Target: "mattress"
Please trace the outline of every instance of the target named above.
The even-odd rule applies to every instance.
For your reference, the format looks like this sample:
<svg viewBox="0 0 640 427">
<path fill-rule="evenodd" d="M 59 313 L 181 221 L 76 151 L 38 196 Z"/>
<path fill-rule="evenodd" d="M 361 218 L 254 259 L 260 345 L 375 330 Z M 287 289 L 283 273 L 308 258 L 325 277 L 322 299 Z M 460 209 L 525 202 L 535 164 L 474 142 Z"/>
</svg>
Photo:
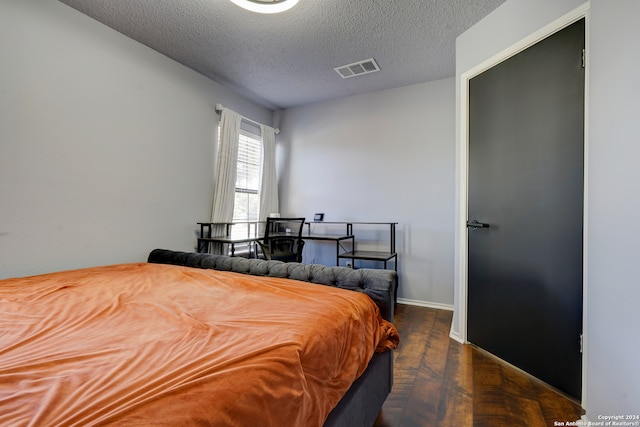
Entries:
<svg viewBox="0 0 640 427">
<path fill-rule="evenodd" d="M 281 426 L 321 426 L 330 411 L 364 370 L 374 352 L 395 348 L 399 338 L 392 324 L 382 319 L 376 305 L 362 293 L 286 279 L 169 265 L 139 263 L 99 267 L 0 281 L 0 425 L 29 426 L 152 425 Z"/>
</svg>

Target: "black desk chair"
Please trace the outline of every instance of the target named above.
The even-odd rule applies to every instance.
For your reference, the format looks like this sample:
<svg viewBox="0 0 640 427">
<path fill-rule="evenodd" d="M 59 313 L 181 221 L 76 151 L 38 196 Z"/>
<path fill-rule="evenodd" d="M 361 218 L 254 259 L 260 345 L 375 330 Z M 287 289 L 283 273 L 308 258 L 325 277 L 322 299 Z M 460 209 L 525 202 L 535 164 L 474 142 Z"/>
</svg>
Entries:
<svg viewBox="0 0 640 427">
<path fill-rule="evenodd" d="M 286 262 L 301 262 L 304 242 L 301 238 L 302 230 L 305 222 L 305 218 L 274 218 L 268 217 L 265 228 L 265 232 L 263 240 L 258 242 L 265 260 L 278 260 Z"/>
</svg>

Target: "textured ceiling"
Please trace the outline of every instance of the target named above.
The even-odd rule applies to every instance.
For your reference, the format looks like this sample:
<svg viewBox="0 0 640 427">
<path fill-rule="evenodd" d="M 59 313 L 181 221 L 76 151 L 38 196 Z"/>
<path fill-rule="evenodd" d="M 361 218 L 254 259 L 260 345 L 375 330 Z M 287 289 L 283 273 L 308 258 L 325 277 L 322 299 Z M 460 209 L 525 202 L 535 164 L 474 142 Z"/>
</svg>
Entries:
<svg viewBox="0 0 640 427">
<path fill-rule="evenodd" d="M 302 0 L 292 9 L 281 14 L 267 15 L 246 11 L 227 0 L 58 0 L 145 45 L 269 108 L 282 109 L 324 100 L 430 81 L 453 76 L 455 72 L 455 38 L 506 0 Z M 382 71 L 343 80 L 332 68 L 373 57 Z"/>
</svg>

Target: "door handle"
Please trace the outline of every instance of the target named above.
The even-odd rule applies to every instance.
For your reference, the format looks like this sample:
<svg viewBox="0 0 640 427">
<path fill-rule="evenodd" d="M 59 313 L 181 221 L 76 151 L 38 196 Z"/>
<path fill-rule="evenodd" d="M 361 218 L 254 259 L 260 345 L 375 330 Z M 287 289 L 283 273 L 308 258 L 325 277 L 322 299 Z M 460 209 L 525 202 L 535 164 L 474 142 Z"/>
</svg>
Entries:
<svg viewBox="0 0 640 427">
<path fill-rule="evenodd" d="M 472 228 L 475 230 L 479 228 L 490 228 L 490 224 L 478 222 L 477 220 L 473 220 L 471 221 L 467 221 L 466 225 L 468 226 L 466 227 Z"/>
</svg>

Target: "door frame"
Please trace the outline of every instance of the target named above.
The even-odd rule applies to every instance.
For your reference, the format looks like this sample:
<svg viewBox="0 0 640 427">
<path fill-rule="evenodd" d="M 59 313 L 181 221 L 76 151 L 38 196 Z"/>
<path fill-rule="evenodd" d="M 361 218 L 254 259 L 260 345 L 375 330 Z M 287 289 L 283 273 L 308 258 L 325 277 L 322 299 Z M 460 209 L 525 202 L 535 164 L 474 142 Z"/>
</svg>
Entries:
<svg viewBox="0 0 640 427">
<path fill-rule="evenodd" d="M 454 283 L 458 296 L 454 314 L 457 318 L 458 331 L 451 329 L 450 337 L 458 342 L 467 343 L 468 250 L 467 229 L 466 223 L 468 219 L 469 117 L 468 111 L 469 101 L 469 81 L 474 77 L 573 23 L 581 19 L 585 18 L 585 84 L 584 127 L 584 158 L 583 255 L 583 342 L 582 365 L 582 407 L 586 409 L 586 398 L 587 335 L 586 317 L 587 309 L 587 260 L 588 238 L 587 234 L 588 204 L 588 150 L 589 72 L 588 60 L 589 46 L 589 13 L 590 3 L 587 2 L 465 72 L 460 75 L 460 136 L 457 148 L 458 155 L 456 169 L 457 188 L 456 195 L 458 208 L 456 212 L 455 223 L 456 250 L 455 257 L 455 276 Z"/>
</svg>

